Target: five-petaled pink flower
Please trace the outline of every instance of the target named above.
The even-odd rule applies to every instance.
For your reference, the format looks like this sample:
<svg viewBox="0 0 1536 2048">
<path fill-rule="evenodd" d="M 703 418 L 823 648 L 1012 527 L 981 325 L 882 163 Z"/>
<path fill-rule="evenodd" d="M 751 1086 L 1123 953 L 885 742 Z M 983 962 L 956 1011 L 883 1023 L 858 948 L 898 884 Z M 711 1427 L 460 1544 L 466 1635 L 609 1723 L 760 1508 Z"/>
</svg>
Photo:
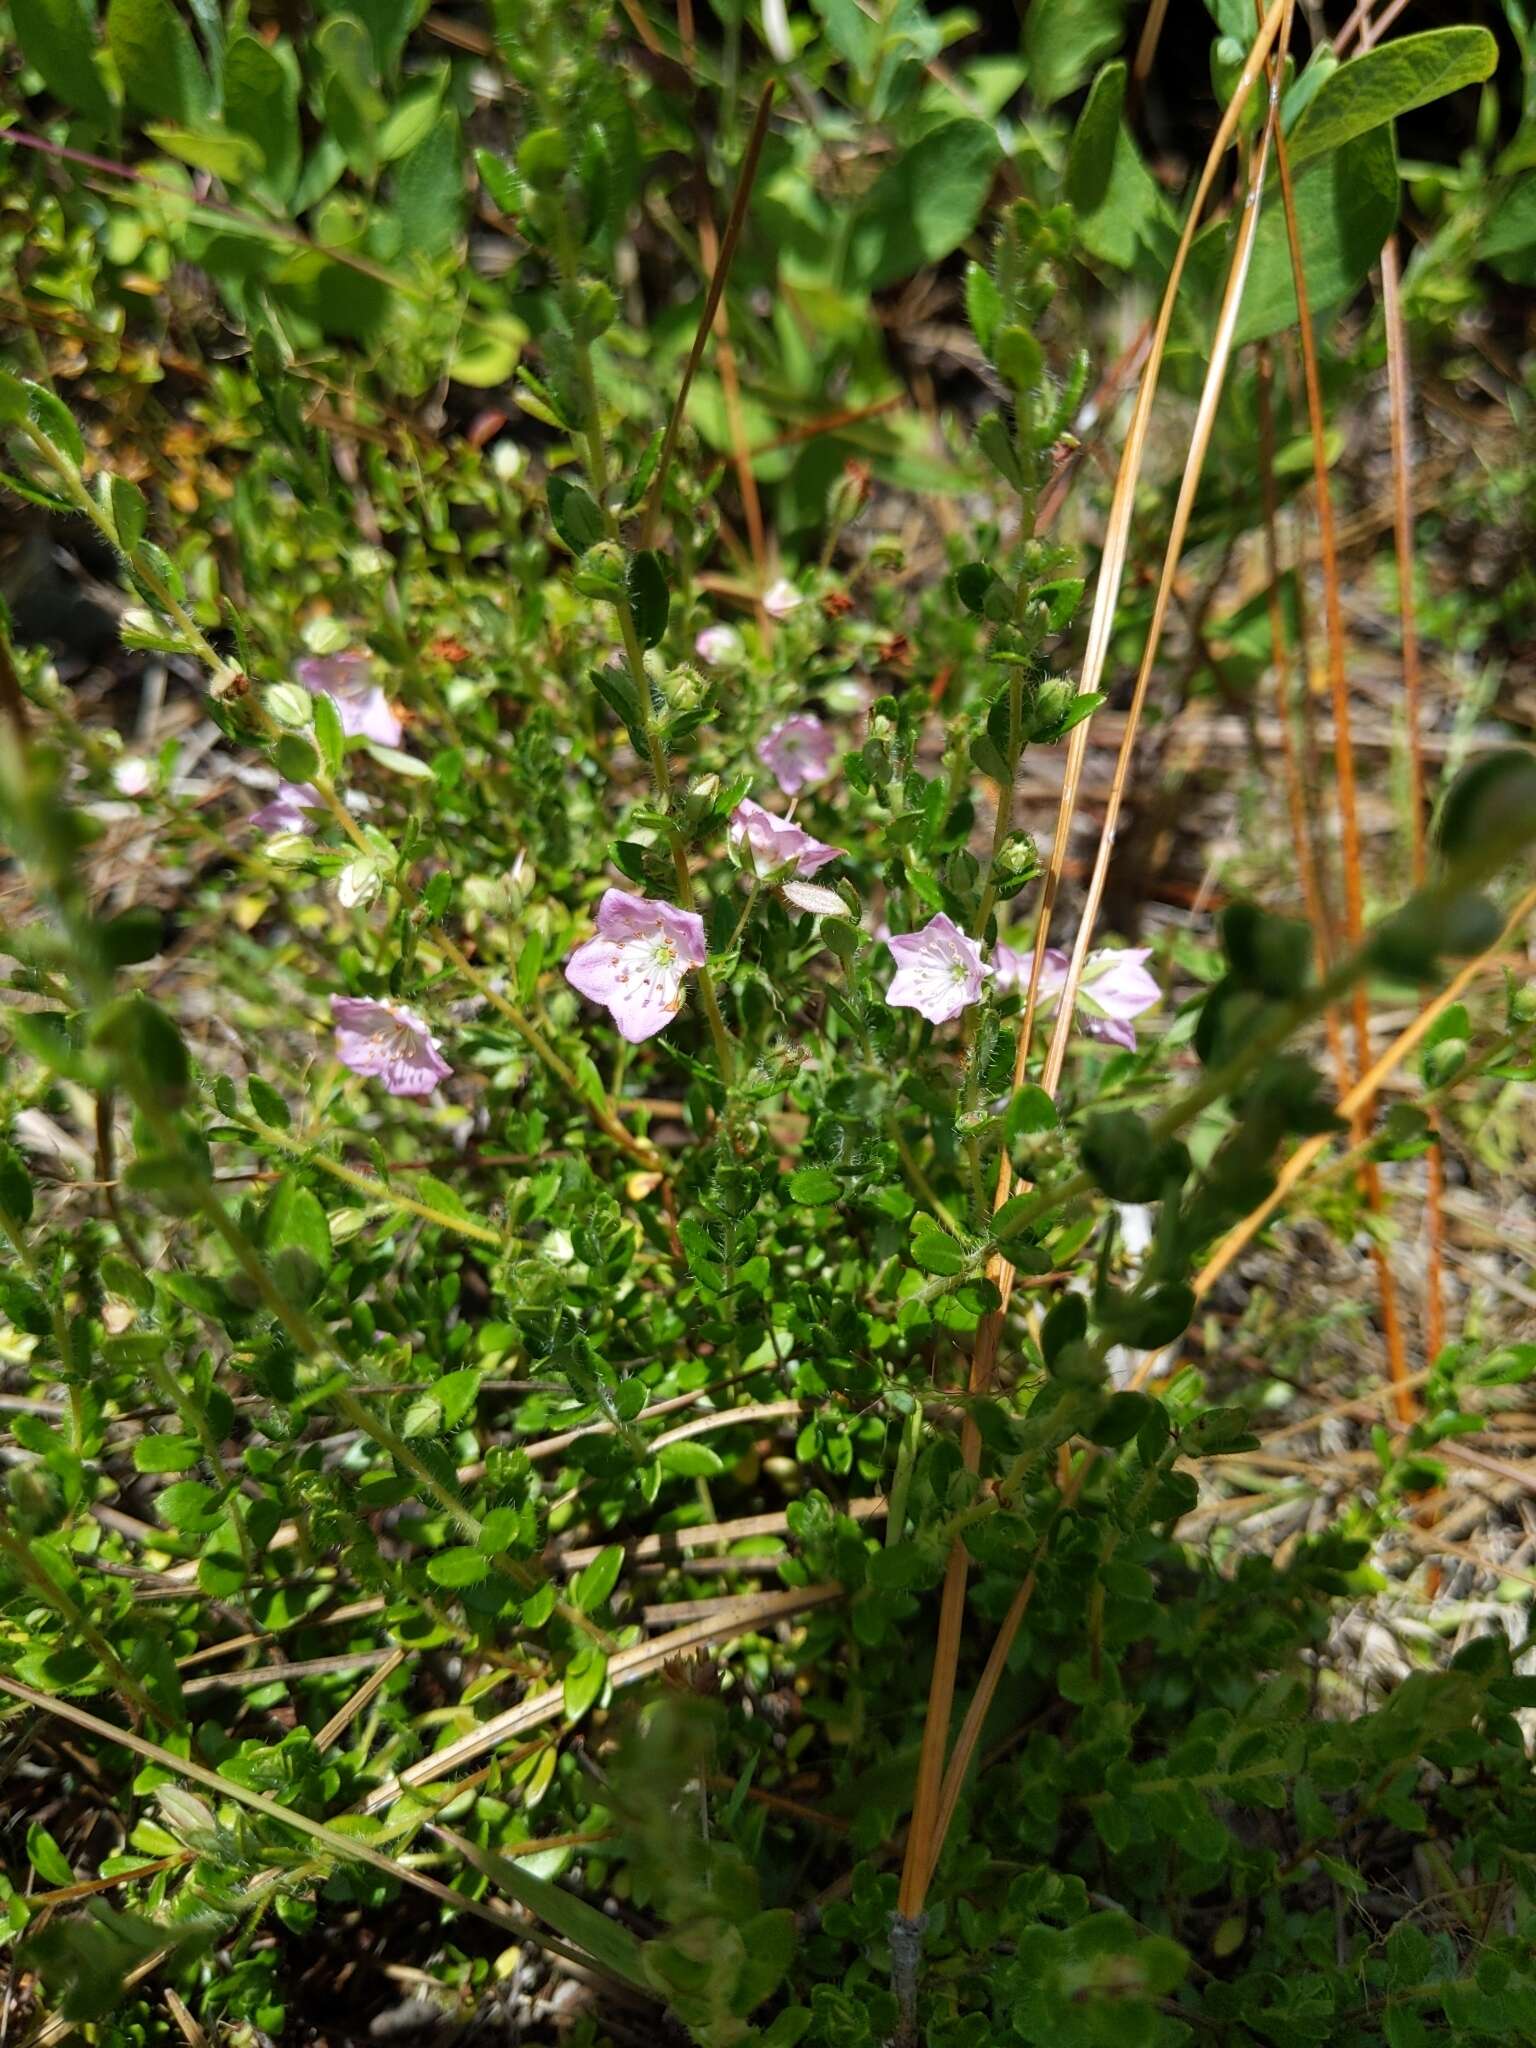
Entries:
<svg viewBox="0 0 1536 2048">
<path fill-rule="evenodd" d="M 835 735 L 813 714 L 801 713 L 792 716 L 775 727 L 758 745 L 758 757 L 773 775 L 784 794 L 793 798 L 806 788 L 820 784 L 829 777 L 838 748 Z"/>
<path fill-rule="evenodd" d="M 735 665 L 742 657 L 744 649 L 741 637 L 734 627 L 724 624 L 714 624 L 701 630 L 695 638 L 695 651 L 700 660 L 717 667 Z"/>
<path fill-rule="evenodd" d="M 312 693 L 329 695 L 336 704 L 345 737 L 362 738 L 390 748 L 399 747 L 404 729 L 380 685 L 373 681 L 371 657 L 366 654 L 348 653 L 333 656 L 307 657 L 297 663 L 295 672 L 300 683 Z"/>
<path fill-rule="evenodd" d="M 797 609 L 803 600 L 800 592 L 792 582 L 785 578 L 778 578 L 764 593 L 761 601 L 764 610 L 774 619 L 781 620 Z"/>
<path fill-rule="evenodd" d="M 794 878 L 808 878 L 846 851 L 818 840 L 791 821 L 777 817 L 750 799 L 744 799 L 732 813 L 728 829 L 729 841 L 739 854 L 746 856 L 753 873 L 766 878 L 789 865 Z"/>
<path fill-rule="evenodd" d="M 400 1002 L 332 996 L 331 1003 L 337 1058 L 355 1074 L 382 1080 L 389 1093 L 399 1096 L 427 1095 L 453 1071 L 441 1055 L 438 1040 L 422 1017 Z"/>
<path fill-rule="evenodd" d="M 885 942 L 898 968 L 886 991 L 886 1001 L 893 1006 L 914 1008 L 932 1024 L 943 1023 L 955 1017 L 980 997 L 984 981 L 993 971 L 983 960 L 980 947 L 943 913 L 937 913 L 920 932 L 888 936 Z"/>
<path fill-rule="evenodd" d="M 609 1009 L 620 1034 L 631 1043 L 643 1042 L 665 1028 L 681 1008 L 683 982 L 688 971 L 706 964 L 704 921 L 695 913 L 610 887 L 601 898 L 596 918 L 596 935 L 575 949 L 564 967 L 567 980 L 582 994 Z"/>
<path fill-rule="evenodd" d="M 252 814 L 249 823 L 256 829 L 273 835 L 310 832 L 313 821 L 309 813 L 324 809 L 320 794 L 310 785 L 297 785 L 280 780 L 273 796 L 265 804 Z"/>
<path fill-rule="evenodd" d="M 1086 1036 L 1134 1051 L 1137 1043 L 1133 1020 L 1159 1003 L 1161 990 L 1144 965 L 1152 949 L 1111 949 L 1092 951 L 1086 958 L 1077 997 L 1077 1018 Z M 1032 956 L 999 943 L 996 949 L 997 977 L 1002 988 L 1027 990 Z M 1042 1002 L 1056 1001 L 1064 989 L 1069 963 L 1067 952 L 1048 947 L 1043 956 L 1038 994 Z"/>
</svg>

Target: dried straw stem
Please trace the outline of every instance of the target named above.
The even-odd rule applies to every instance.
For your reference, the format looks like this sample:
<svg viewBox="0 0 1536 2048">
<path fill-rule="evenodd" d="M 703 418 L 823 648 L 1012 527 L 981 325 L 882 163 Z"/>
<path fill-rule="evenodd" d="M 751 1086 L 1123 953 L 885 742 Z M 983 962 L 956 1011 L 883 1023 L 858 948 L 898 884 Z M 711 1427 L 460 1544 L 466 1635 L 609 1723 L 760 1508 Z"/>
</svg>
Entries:
<svg viewBox="0 0 1536 2048">
<path fill-rule="evenodd" d="M 1319 534 L 1330 696 L 1334 722 L 1336 785 L 1341 837 L 1346 939 L 1352 948 L 1360 946 L 1364 927 L 1363 874 L 1358 821 L 1357 790 L 1336 537 L 1317 346 L 1312 327 L 1292 178 L 1283 136 L 1276 135 L 1276 154 L 1290 255 L 1312 448 Z M 1371 1249 L 1378 1280 L 1383 1333 L 1399 1419 L 1409 1424 L 1417 1413 L 1417 1402 L 1407 1383 L 1409 1372 L 1394 1275 L 1385 1248 L 1373 1236 Z M 1351 1001 L 1356 1068 L 1363 1071 L 1370 1061 L 1367 987 L 1362 978 L 1354 984 Z M 1362 1168 L 1361 1185 L 1369 1212 L 1379 1215 L 1382 1205 L 1379 1173 L 1373 1161 Z M 1355 1128 L 1357 1143 L 1364 1130 Z"/>
</svg>

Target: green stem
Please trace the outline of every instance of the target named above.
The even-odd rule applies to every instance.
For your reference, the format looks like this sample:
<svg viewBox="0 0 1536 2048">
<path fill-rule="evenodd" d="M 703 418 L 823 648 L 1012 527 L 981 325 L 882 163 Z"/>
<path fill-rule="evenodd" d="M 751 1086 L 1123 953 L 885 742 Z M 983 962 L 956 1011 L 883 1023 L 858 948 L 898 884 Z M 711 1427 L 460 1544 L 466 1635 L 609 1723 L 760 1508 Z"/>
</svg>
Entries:
<svg viewBox="0 0 1536 2048">
<path fill-rule="evenodd" d="M 501 1250 L 507 1249 L 507 1239 L 495 1230 L 396 1192 L 389 1186 L 315 1148 L 312 1143 L 248 1115 L 241 1119 L 266 1143 L 283 1150 L 324 1171 L 372 1201 L 385 1204 L 445 1230 Z"/>
</svg>

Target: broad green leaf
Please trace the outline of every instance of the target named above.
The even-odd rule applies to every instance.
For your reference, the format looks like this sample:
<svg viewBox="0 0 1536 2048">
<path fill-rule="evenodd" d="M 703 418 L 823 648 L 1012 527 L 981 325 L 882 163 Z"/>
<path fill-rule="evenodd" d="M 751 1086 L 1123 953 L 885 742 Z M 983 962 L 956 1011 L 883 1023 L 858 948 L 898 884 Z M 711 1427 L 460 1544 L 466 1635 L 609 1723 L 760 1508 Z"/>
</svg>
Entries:
<svg viewBox="0 0 1536 2048">
<path fill-rule="evenodd" d="M 443 96 L 450 77 L 448 66 L 440 66 L 434 72 L 414 83 L 400 98 L 382 127 L 379 140 L 380 157 L 383 162 L 391 163 L 405 156 L 422 143 L 442 116 Z"/>
<path fill-rule="evenodd" d="M 693 1441 L 685 1440 L 664 1446 L 658 1454 L 658 1460 L 663 1470 L 675 1476 L 698 1478 L 715 1476 L 725 1468 L 717 1454 L 706 1445 Z"/>
<path fill-rule="evenodd" d="M 1002 150 L 991 124 L 965 117 L 945 123 L 922 138 L 881 175 L 857 212 L 850 232 L 845 281 L 871 290 L 890 284 L 949 254 L 971 233 L 979 221 Z"/>
<path fill-rule="evenodd" d="M 566 1719 L 573 1723 L 580 1720 L 600 1697 L 607 1680 L 607 1657 L 596 1645 L 590 1644 L 577 1651 L 566 1668 L 563 1683 L 563 1702 Z"/>
<path fill-rule="evenodd" d="M 655 550 L 646 549 L 631 557 L 627 570 L 628 596 L 636 627 L 643 647 L 648 649 L 657 645 L 665 633 L 669 610 L 669 592 L 660 557 Z"/>
<path fill-rule="evenodd" d="M 559 537 L 573 553 L 581 555 L 603 537 L 604 527 L 602 515 L 595 501 L 584 487 L 557 473 L 548 480 L 547 495 L 552 522 Z"/>
<path fill-rule="evenodd" d="M 1528 175 L 1509 190 L 1492 213 L 1477 251 L 1499 274 L 1515 284 L 1536 284 L 1536 175 Z"/>
<path fill-rule="evenodd" d="M 181 124 L 195 124 L 212 110 L 212 91 L 190 30 L 168 0 L 110 0 L 106 20 L 108 43 L 129 101 L 142 112 Z"/>
<path fill-rule="evenodd" d="M 331 1256 L 331 1241 L 325 1211 L 314 1193 L 292 1174 L 287 1174 L 277 1185 L 269 1202 L 265 1222 L 266 1242 L 271 1249 L 295 1248 L 305 1253 L 323 1270 Z"/>
<path fill-rule="evenodd" d="M 82 0 L 11 0 L 10 16 L 16 39 L 26 60 L 39 72 L 48 88 L 62 103 L 97 121 L 106 122 L 112 114 L 111 101 L 96 62 L 95 9 Z"/>
<path fill-rule="evenodd" d="M 478 1583 L 486 1576 L 490 1568 L 490 1559 L 480 1551 L 466 1546 L 457 1546 L 433 1554 L 428 1558 L 426 1566 L 427 1576 L 438 1586 L 450 1589 L 463 1589 Z"/>
<path fill-rule="evenodd" d="M 224 117 L 227 128 L 249 139 L 261 153 L 260 184 L 279 199 L 290 196 L 297 178 L 301 159 L 297 83 L 289 64 L 265 43 L 250 34 L 240 34 L 227 45 L 224 68 Z"/>
<path fill-rule="evenodd" d="M 0 1211 L 14 1227 L 25 1228 L 33 1213 L 33 1191 L 29 1174 L 21 1156 L 10 1144 L 0 1143 Z"/>
<path fill-rule="evenodd" d="M 1338 305 L 1365 281 L 1397 219 L 1400 186 L 1390 128 L 1381 127 L 1355 139 L 1298 178 L 1295 189 L 1298 226 L 1310 307 L 1314 316 Z M 1280 332 L 1296 320 L 1296 304 L 1283 210 L 1277 190 L 1267 195 L 1235 336 L 1239 345 Z"/>
<path fill-rule="evenodd" d="M 355 174 L 370 180 L 380 161 L 380 136 L 389 106 L 377 87 L 377 66 L 372 38 L 362 22 L 352 13 L 338 13 L 327 18 L 310 45 L 321 64 L 326 122 Z"/>
<path fill-rule="evenodd" d="M 258 145 L 248 137 L 208 121 L 195 128 L 182 128 L 166 122 L 146 122 L 144 133 L 168 155 L 227 183 L 244 184 L 260 173 L 262 158 Z"/>
<path fill-rule="evenodd" d="M 1126 83 L 1126 65 L 1118 61 L 1105 67 L 1096 79 L 1070 142 L 1065 178 L 1065 193 L 1074 210 L 1080 239 L 1091 254 L 1122 269 L 1129 269 L 1140 245 L 1165 211 L 1160 194 L 1122 120 Z"/>
<path fill-rule="evenodd" d="M 448 254 L 459 240 L 466 201 L 466 191 L 456 119 L 448 114 L 437 119 L 419 143 L 401 160 L 395 172 L 395 208 L 403 230 L 405 255 L 425 258 L 429 263 Z"/>
<path fill-rule="evenodd" d="M 26 1841 L 28 1859 L 45 1884 L 51 1887 L 72 1886 L 76 1881 L 75 1873 L 51 1833 L 39 1823 L 33 1822 L 28 1826 Z"/>
<path fill-rule="evenodd" d="M 1497 49 L 1493 36 L 1483 27 L 1462 26 L 1441 28 L 1385 42 L 1339 66 L 1326 77 L 1297 122 L 1287 144 L 1292 168 L 1338 148 L 1375 128 L 1466 85 L 1489 78 L 1497 65 Z"/>
<path fill-rule="evenodd" d="M 788 1178 L 789 1193 L 795 1202 L 812 1206 L 824 1206 L 837 1201 L 840 1191 L 840 1184 L 836 1175 L 824 1167 L 811 1166 L 799 1169 Z"/>
<path fill-rule="evenodd" d="M 386 77 L 393 72 L 402 54 L 411 30 L 419 23 L 427 10 L 428 0 L 353 0 L 351 11 L 364 23 L 371 39 L 375 63 L 379 72 Z"/>
<path fill-rule="evenodd" d="M 133 1461 L 137 1471 L 149 1474 L 186 1471 L 196 1464 L 200 1450 L 194 1439 L 182 1435 L 152 1434 L 141 1438 L 133 1447 Z"/>
<path fill-rule="evenodd" d="M 923 1270 L 941 1277 L 950 1277 L 962 1271 L 966 1264 L 966 1256 L 960 1245 L 926 1212 L 917 1212 L 911 1222 L 912 1254 L 915 1263 Z"/>
<path fill-rule="evenodd" d="M 1031 93 L 1040 104 L 1048 106 L 1076 89 L 1091 73 L 1095 65 L 1119 46 L 1123 31 L 1126 0 L 1031 0 L 1024 23 L 1023 42 Z"/>
<path fill-rule="evenodd" d="M 624 1561 L 624 1548 L 619 1544 L 604 1546 L 595 1559 L 578 1574 L 572 1585 L 572 1602 L 584 1614 L 591 1614 L 608 1599 L 617 1583 Z"/>
</svg>

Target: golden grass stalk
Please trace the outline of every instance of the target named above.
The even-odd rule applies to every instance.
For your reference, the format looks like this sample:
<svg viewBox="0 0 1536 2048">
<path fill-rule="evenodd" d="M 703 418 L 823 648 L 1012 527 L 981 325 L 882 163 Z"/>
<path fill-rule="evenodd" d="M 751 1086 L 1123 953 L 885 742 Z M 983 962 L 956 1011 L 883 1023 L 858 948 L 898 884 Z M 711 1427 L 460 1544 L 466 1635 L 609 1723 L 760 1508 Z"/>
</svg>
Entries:
<svg viewBox="0 0 1536 2048">
<path fill-rule="evenodd" d="M 1283 135 L 1276 135 L 1276 154 L 1294 286 L 1312 452 L 1321 559 L 1329 686 L 1333 717 L 1337 801 L 1340 825 L 1346 938 L 1350 947 L 1359 947 L 1364 929 L 1363 868 L 1358 823 L 1357 791 L 1336 534 L 1316 338 L 1312 326 L 1291 173 Z M 1370 1248 L 1377 1275 L 1383 1333 L 1399 1419 L 1406 1425 L 1415 1418 L 1418 1403 L 1407 1383 L 1409 1373 L 1395 1278 L 1386 1249 L 1373 1235 Z M 1356 1069 L 1363 1072 L 1370 1060 L 1368 997 L 1364 978 L 1355 982 L 1351 997 Z M 1382 1207 L 1379 1171 L 1372 1161 L 1361 1172 L 1361 1186 L 1369 1212 L 1378 1216 Z"/>
<path fill-rule="evenodd" d="M 1291 14 L 1292 0 L 1273 0 L 1211 144 L 1181 234 L 1135 401 L 1108 519 L 1079 691 L 1093 692 L 1102 676 L 1127 555 L 1131 517 L 1161 365 L 1185 263 L 1217 171 L 1269 51 Z M 963 1622 L 968 1563 L 963 1543 L 953 1544 L 947 1566 L 897 1911 L 908 1921 L 920 1915 L 948 1826 L 942 1788 Z M 1064 868 L 1090 720 L 1083 720 L 1070 735 L 1065 779 L 1037 930 L 1012 1084 L 1017 1088 L 1024 1078 L 1051 913 Z M 1214 417 L 1214 391 L 1219 391 L 1257 224 L 1257 184 L 1234 253 L 1218 327 L 1221 341 L 1213 359 L 1200 405 Z M 982 1394 L 989 1388 L 1016 1272 L 1000 1254 L 988 1268 L 1002 1300 L 978 1330 L 969 1377 L 970 1393 Z M 979 1467 L 980 1438 L 969 1413 L 962 1424 L 961 1457 L 971 1473 Z M 1000 1161 L 993 1207 L 1001 1207 L 1012 1190 L 1012 1171 L 1005 1155 Z M 971 1750 L 954 1756 L 962 1778 Z M 1062 1015 L 1070 1013 L 1071 990 L 1063 992 Z M 1272 100 L 1266 141 L 1278 111 Z"/>
</svg>

